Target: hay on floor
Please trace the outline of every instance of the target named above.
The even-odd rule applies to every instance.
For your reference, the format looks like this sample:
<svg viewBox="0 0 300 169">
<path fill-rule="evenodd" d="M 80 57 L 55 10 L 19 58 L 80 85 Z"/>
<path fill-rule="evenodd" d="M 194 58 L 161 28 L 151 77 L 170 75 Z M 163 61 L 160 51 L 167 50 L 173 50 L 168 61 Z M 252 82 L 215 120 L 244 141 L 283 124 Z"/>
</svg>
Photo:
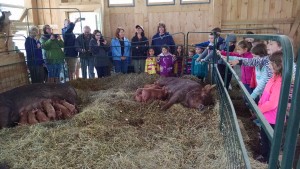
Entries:
<svg viewBox="0 0 300 169">
<path fill-rule="evenodd" d="M 130 74 L 128 75 L 115 75 L 107 78 L 90 80 L 77 80 L 70 83 L 76 88 L 81 102 L 81 113 L 69 120 L 43 123 L 32 126 L 25 126 L 0 130 L 0 162 L 6 162 L 13 168 L 128 168 L 132 169 L 137 168 L 205 168 L 216 169 L 223 168 L 226 161 L 226 154 L 222 144 L 223 140 L 219 130 L 218 103 L 215 107 L 211 107 L 202 112 L 186 108 L 178 104 L 174 105 L 167 111 L 161 111 L 160 106 L 165 103 L 161 101 L 155 101 L 149 104 L 138 103 L 133 100 L 134 91 L 145 84 L 154 82 L 157 76 Z"/>
</svg>

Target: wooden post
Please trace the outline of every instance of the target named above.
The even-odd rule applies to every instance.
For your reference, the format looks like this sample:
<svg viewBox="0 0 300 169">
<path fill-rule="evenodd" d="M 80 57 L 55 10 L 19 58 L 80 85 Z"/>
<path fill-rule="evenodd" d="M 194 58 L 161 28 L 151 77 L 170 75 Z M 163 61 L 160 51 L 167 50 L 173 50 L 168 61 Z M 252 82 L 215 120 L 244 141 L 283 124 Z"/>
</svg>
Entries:
<svg viewBox="0 0 300 169">
<path fill-rule="evenodd" d="M 223 0 L 214 0 L 212 1 L 213 5 L 212 3 L 213 7 L 213 13 L 212 18 L 213 16 L 212 20 L 213 18 L 213 27 L 220 27 L 221 29 L 222 13 L 222 6 Z"/>
</svg>

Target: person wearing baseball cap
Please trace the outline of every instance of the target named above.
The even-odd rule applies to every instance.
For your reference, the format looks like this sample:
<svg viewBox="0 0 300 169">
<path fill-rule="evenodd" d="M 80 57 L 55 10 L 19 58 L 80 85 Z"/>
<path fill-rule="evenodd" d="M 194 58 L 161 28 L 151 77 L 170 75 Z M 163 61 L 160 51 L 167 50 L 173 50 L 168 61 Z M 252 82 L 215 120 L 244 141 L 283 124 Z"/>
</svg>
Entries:
<svg viewBox="0 0 300 169">
<path fill-rule="evenodd" d="M 145 71 L 145 62 L 147 55 L 148 45 L 149 47 L 148 39 L 149 38 L 145 37 L 144 30 L 142 26 L 141 25 L 137 25 L 135 26 L 136 30 L 135 34 L 131 41 L 132 45 L 132 61 L 134 68 L 135 73 L 140 73 Z"/>
</svg>

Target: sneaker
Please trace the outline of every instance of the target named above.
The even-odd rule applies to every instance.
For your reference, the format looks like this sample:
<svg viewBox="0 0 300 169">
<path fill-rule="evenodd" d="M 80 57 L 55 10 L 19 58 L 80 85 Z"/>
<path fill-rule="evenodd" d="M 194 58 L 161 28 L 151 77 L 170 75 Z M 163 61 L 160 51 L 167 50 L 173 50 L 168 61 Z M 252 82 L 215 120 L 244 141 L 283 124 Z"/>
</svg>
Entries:
<svg viewBox="0 0 300 169">
<path fill-rule="evenodd" d="M 254 159 L 262 163 L 267 163 L 267 160 L 261 155 L 258 156 Z"/>
</svg>

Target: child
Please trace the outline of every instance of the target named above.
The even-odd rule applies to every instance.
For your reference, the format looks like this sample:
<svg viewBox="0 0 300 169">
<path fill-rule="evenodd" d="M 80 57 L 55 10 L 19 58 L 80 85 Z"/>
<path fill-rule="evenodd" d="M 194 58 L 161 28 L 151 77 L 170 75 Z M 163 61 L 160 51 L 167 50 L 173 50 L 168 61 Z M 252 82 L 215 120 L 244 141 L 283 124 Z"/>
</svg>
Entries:
<svg viewBox="0 0 300 169">
<path fill-rule="evenodd" d="M 280 51 L 278 51 L 273 53 L 270 57 L 270 67 L 272 71 L 273 75 L 271 79 L 268 81 L 264 90 L 262 96 L 259 101 L 258 106 L 259 109 L 262 113 L 273 129 L 275 126 L 276 118 L 278 105 L 279 103 L 280 92 L 282 80 L 282 72 L 283 66 L 282 61 L 283 53 Z M 261 130 L 261 154 L 262 155 L 257 158 L 256 159 L 263 162 L 268 162 L 270 150 L 270 143 L 266 134 L 264 130 L 262 128 Z"/>
<path fill-rule="evenodd" d="M 242 64 L 248 66 L 263 67 L 261 68 L 266 67 L 266 69 L 267 75 L 263 75 L 268 77 L 269 78 L 272 76 L 272 73 L 268 65 L 269 65 L 269 56 L 264 56 L 266 57 L 259 57 L 248 59 L 240 58 L 236 58 L 240 60 L 238 60 L 230 61 L 230 64 L 234 66 L 234 65 L 238 64 Z M 267 54 L 270 55 L 277 51 L 281 51 L 282 48 L 280 43 L 276 41 L 269 41 L 268 45 L 267 46 Z M 254 100 L 258 100 L 257 99 L 261 93 L 264 87 L 263 83 L 262 82 L 260 87 L 258 82 L 257 89 L 258 90 L 254 90 L 251 94 L 251 96 Z M 268 79 L 267 79 L 263 79 L 265 80 L 265 85 L 268 80 Z M 230 58 L 229 58 L 230 60 L 232 59 Z"/>
<path fill-rule="evenodd" d="M 171 53 L 168 52 L 169 48 L 167 46 L 163 46 L 162 48 L 162 52 L 159 56 L 158 54 L 157 62 L 159 66 L 160 70 L 160 75 L 165 77 L 169 77 L 173 75 L 173 66 L 176 59 L 175 60 L 175 56 L 174 58 Z"/>
<path fill-rule="evenodd" d="M 154 55 L 154 50 L 153 48 L 149 48 L 148 51 L 148 56 L 146 60 L 145 67 L 145 72 L 149 74 L 156 74 L 157 65 L 156 61 L 156 57 Z"/>
<path fill-rule="evenodd" d="M 207 76 L 208 68 L 208 63 L 206 62 L 196 62 L 197 58 L 201 55 L 202 50 L 200 46 L 196 46 L 196 53 L 193 57 L 191 68 L 191 74 L 197 77 L 202 80 L 205 80 L 203 79 Z"/>
<path fill-rule="evenodd" d="M 182 45 L 178 45 L 180 46 L 177 46 L 174 56 L 176 57 L 176 60 L 174 66 L 174 75 L 177 76 L 181 76 L 183 72 L 183 56 L 184 50 Z"/>
<path fill-rule="evenodd" d="M 185 60 L 184 73 L 187 74 L 191 74 L 191 66 L 193 57 L 195 54 L 195 50 L 194 49 L 190 49 L 188 53 L 188 58 L 187 56 Z"/>
<path fill-rule="evenodd" d="M 42 42 L 42 47 L 45 49 L 46 53 L 47 66 L 49 75 L 48 76 L 48 82 L 53 83 L 59 83 L 59 79 L 60 73 L 63 67 L 64 59 L 65 56 L 61 48 L 65 47 L 64 46 L 64 42 L 61 39 L 60 35 L 57 35 L 51 34 L 50 39 L 47 40 Z"/>
<path fill-rule="evenodd" d="M 251 55 L 250 51 L 252 47 L 251 43 L 244 40 L 243 40 L 239 42 L 238 41 L 237 49 L 237 53 L 233 52 L 230 52 L 229 55 L 232 56 L 234 55 L 243 58 L 253 58 L 252 53 Z M 250 88 L 250 83 L 254 69 L 254 67 L 245 65 L 242 65 L 241 68 L 241 80 L 244 85 L 249 93 L 250 94 L 252 93 L 253 89 L 254 88 Z M 232 57 L 229 59 L 236 59 L 236 57 Z M 226 55 L 226 52 L 221 52 L 221 53 Z"/>
</svg>

